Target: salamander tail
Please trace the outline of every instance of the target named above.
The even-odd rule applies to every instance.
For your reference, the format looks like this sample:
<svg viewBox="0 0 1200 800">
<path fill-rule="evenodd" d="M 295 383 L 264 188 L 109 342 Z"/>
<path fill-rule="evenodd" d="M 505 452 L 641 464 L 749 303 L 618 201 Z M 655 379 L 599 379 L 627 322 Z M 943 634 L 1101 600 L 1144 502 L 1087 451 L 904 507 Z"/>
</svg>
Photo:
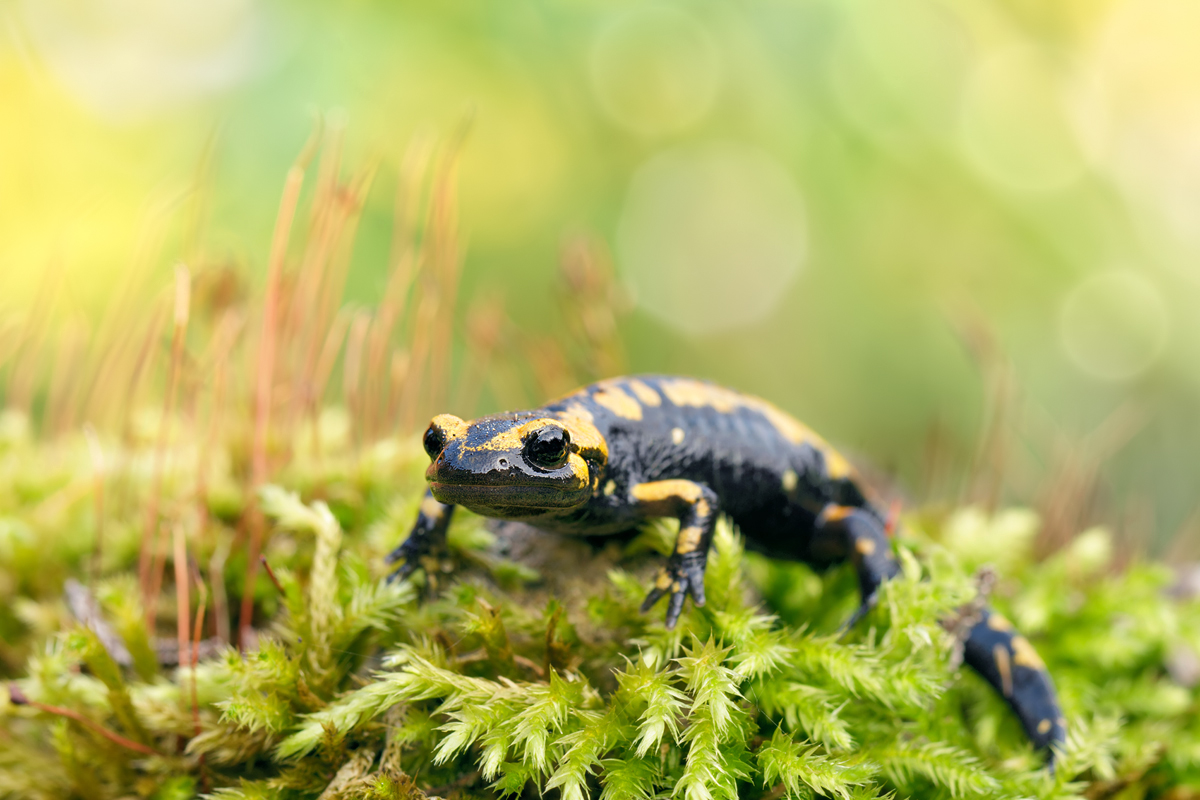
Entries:
<svg viewBox="0 0 1200 800">
<path fill-rule="evenodd" d="M 1027 639 L 1015 631 L 1007 619 L 990 609 L 984 608 L 978 623 L 973 626 L 964 644 L 964 661 L 984 678 L 1009 704 L 1020 720 L 1029 738 L 1037 748 L 1045 752 L 1052 770 L 1056 749 L 1061 749 L 1066 737 L 1065 721 L 1060 708 L 1053 682 L 1041 659 Z"/>
</svg>

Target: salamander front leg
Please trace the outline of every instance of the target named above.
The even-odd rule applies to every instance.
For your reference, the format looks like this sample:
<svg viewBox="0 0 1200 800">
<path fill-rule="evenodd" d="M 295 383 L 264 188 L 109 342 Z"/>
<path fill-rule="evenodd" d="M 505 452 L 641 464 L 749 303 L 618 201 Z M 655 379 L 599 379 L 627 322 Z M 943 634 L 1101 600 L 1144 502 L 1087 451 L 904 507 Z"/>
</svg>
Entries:
<svg viewBox="0 0 1200 800">
<path fill-rule="evenodd" d="M 440 503 L 427 491 L 421 503 L 417 519 L 407 539 L 392 551 L 385 559 L 386 563 L 402 562 L 398 568 L 391 573 L 389 580 L 404 579 L 422 565 L 421 560 L 444 545 L 446 534 L 455 506 Z"/>
<path fill-rule="evenodd" d="M 696 605 L 701 607 L 705 604 L 704 579 L 708 553 L 718 512 L 717 495 L 708 486 L 687 480 L 665 480 L 634 485 L 631 490 L 631 495 L 641 513 L 649 517 L 672 516 L 679 518 L 680 528 L 672 554 L 657 576 L 655 586 L 648 594 L 641 607 L 644 613 L 666 594 L 670 596 L 666 618 L 667 629 L 674 629 L 688 595 L 692 596 Z"/>
<path fill-rule="evenodd" d="M 829 505 L 818 515 L 810 548 L 814 561 L 832 563 L 849 558 L 854 563 L 859 579 L 861 598 L 860 605 L 843 626 L 843 631 L 851 629 L 877 603 L 879 589 L 883 582 L 899 574 L 900 568 L 894 555 L 883 523 L 874 515 L 864 509 L 850 506 Z"/>
<path fill-rule="evenodd" d="M 1006 701 L 1017 715 L 1027 735 L 1035 747 L 1046 752 L 1050 768 L 1054 767 L 1054 749 L 1063 745 L 1066 735 L 1065 720 L 1060 709 L 1053 683 L 1042 661 L 1028 640 L 1015 631 L 1006 618 L 984 607 L 979 622 L 972 627 L 964 644 L 963 660 L 984 678 Z"/>
</svg>

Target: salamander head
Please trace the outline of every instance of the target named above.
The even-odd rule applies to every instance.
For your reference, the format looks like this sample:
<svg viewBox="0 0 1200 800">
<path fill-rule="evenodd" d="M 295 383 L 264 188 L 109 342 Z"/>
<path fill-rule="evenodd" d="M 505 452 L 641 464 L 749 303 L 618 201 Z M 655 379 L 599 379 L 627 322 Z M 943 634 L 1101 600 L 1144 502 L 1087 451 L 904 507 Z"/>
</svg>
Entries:
<svg viewBox="0 0 1200 800">
<path fill-rule="evenodd" d="M 503 518 L 530 518 L 577 508 L 589 500 L 605 462 L 588 443 L 598 435 L 593 427 L 580 421 L 543 416 L 534 411 L 480 418 L 469 422 L 448 414 L 436 416 L 423 436 L 424 446 L 432 461 L 425 474 L 431 492 L 439 502 L 463 506 L 485 516 Z"/>
</svg>

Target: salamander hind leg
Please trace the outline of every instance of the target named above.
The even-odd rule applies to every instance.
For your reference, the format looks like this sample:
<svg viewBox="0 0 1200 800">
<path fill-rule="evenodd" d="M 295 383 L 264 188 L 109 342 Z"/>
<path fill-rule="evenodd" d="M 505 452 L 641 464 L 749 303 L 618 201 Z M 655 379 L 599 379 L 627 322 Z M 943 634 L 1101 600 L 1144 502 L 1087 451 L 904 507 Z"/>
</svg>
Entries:
<svg viewBox="0 0 1200 800">
<path fill-rule="evenodd" d="M 646 612 L 665 595 L 669 596 L 666 623 L 668 630 L 674 627 L 682 611 L 686 598 L 690 595 L 698 607 L 705 604 L 704 579 L 708 553 L 718 512 L 717 495 L 706 485 L 686 480 L 664 480 L 634 485 L 631 490 L 631 495 L 641 514 L 648 517 L 674 516 L 680 520 L 680 528 L 673 551 L 666 564 L 659 572 L 654 586 L 643 602 L 641 610 Z"/>
<path fill-rule="evenodd" d="M 972 627 L 964 644 L 963 660 L 985 679 L 1006 701 L 1017 715 L 1028 737 L 1037 748 L 1046 752 L 1048 760 L 1053 768 L 1054 750 L 1065 742 L 1065 721 L 1059 706 L 1053 682 L 1042 661 L 1028 640 L 1015 631 L 1006 618 L 985 607 L 978 622 Z"/>
<path fill-rule="evenodd" d="M 854 565 L 859 579 L 861 604 L 843 626 L 843 630 L 849 630 L 876 604 L 880 587 L 884 581 L 896 576 L 901 571 L 883 524 L 876 516 L 865 509 L 851 506 L 829 505 L 817 517 L 810 546 L 810 561 L 817 563 L 835 563 L 849 558 Z"/>
</svg>

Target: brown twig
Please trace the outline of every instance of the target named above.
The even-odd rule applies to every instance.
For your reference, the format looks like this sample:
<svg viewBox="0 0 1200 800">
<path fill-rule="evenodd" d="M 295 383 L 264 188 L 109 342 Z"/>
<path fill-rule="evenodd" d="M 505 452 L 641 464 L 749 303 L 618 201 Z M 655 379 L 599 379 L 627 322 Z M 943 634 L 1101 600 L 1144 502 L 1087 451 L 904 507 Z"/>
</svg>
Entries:
<svg viewBox="0 0 1200 800">
<path fill-rule="evenodd" d="M 286 597 L 287 593 L 267 560 L 265 555 L 260 555 L 260 562 L 270 580 L 277 590 L 282 596 Z"/>
<path fill-rule="evenodd" d="M 162 756 L 160 752 L 148 746 L 126 738 L 112 731 L 100 724 L 71 709 L 45 704 L 31 700 L 25 695 L 15 683 L 10 683 L 8 688 L 11 704 L 19 706 L 26 705 L 46 713 L 71 719 L 122 747 L 145 755 L 156 756 Z"/>
</svg>

